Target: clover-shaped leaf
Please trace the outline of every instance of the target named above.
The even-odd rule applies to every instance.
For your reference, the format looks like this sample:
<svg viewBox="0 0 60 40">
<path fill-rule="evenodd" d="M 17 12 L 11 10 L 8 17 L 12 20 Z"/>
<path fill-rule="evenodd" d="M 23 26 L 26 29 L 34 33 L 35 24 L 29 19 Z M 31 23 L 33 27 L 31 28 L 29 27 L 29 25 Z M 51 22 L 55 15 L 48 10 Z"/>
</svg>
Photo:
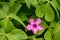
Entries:
<svg viewBox="0 0 60 40">
<path fill-rule="evenodd" d="M 54 17 L 54 12 L 51 7 L 48 3 L 41 5 L 37 7 L 35 12 L 37 17 L 38 17 L 42 18 L 45 14 L 45 20 L 49 22 L 52 21 L 53 21 Z"/>
<path fill-rule="evenodd" d="M 7 34 L 7 36 L 8 40 L 16 40 L 27 39 L 27 37 L 25 33 L 21 30 L 20 29 L 16 29 Z"/>
<path fill-rule="evenodd" d="M 44 19 L 40 25 L 43 26 L 43 30 L 39 31 L 38 30 L 38 35 L 41 35 L 48 27 L 49 26 L 45 23 Z"/>
<path fill-rule="evenodd" d="M 26 27 L 26 26 L 18 16 L 14 14 L 11 14 L 8 16 L 14 19 L 20 23 L 25 27 Z"/>
<path fill-rule="evenodd" d="M 52 38 L 52 34 L 51 29 L 50 27 L 45 34 L 44 36 L 45 40 L 54 40 Z"/>
<path fill-rule="evenodd" d="M 10 18 L 7 18 L 3 19 L 1 22 L 0 20 L 0 24 L 3 28 L 4 26 L 4 30 L 6 34 L 7 33 L 15 29 L 14 25 L 13 24 L 9 19 Z"/>
</svg>

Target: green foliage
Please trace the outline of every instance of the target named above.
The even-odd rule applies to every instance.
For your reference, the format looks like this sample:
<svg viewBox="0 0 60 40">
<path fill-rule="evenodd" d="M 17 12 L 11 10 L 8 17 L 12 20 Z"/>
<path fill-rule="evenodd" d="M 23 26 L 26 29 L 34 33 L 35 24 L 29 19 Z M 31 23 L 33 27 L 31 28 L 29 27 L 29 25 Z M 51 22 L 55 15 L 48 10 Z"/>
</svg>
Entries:
<svg viewBox="0 0 60 40">
<path fill-rule="evenodd" d="M 29 9 L 31 5 L 30 0 L 25 0 L 27 6 Z"/>
<path fill-rule="evenodd" d="M 39 25 L 43 26 L 44 29 L 40 31 L 38 31 L 38 35 L 42 34 L 48 27 L 48 26 L 45 21 L 41 21 L 43 22 Z"/>
<path fill-rule="evenodd" d="M 60 40 L 60 0 L 0 0 L 0 40 Z M 40 29 L 35 36 L 33 33 L 34 32 L 31 32 L 26 29 L 26 25 L 28 25 L 29 21 L 30 18 L 34 18 L 36 20 L 38 18 L 40 18 L 42 21 L 40 25 L 41 27 L 42 25 L 44 29 L 40 31 Z"/>
<path fill-rule="evenodd" d="M 10 18 L 6 18 L 0 22 L 1 26 L 5 28 L 4 29 L 5 33 L 7 33 L 15 29 L 14 25 L 12 23 L 9 19 Z M 3 26 L 2 24 L 3 22 Z"/>
<path fill-rule="evenodd" d="M 59 36 L 60 32 L 60 24 L 58 23 L 57 22 L 56 27 L 53 28 L 55 28 L 54 35 L 54 40 L 60 40 L 60 34 Z"/>
<path fill-rule="evenodd" d="M 0 11 L 0 18 L 3 18 L 7 16 L 7 14 L 1 10 Z"/>
<path fill-rule="evenodd" d="M 7 34 L 7 36 L 8 40 L 16 40 L 27 39 L 27 37 L 25 33 L 21 30 L 17 29 L 16 29 L 11 32 Z"/>
<path fill-rule="evenodd" d="M 48 21 L 52 21 L 54 18 L 54 13 L 52 9 L 48 3 L 46 4 L 40 5 L 36 10 L 36 16 L 40 17 L 41 19 L 44 15 L 45 13 L 45 19 Z"/>
<path fill-rule="evenodd" d="M 21 19 L 20 21 L 20 18 L 13 14 L 11 14 L 8 16 L 16 20 L 20 23 L 25 27 L 26 27 L 24 23 L 23 23 Z"/>
<path fill-rule="evenodd" d="M 45 40 L 53 40 L 52 37 L 52 33 L 50 27 L 45 34 L 44 36 Z"/>
</svg>

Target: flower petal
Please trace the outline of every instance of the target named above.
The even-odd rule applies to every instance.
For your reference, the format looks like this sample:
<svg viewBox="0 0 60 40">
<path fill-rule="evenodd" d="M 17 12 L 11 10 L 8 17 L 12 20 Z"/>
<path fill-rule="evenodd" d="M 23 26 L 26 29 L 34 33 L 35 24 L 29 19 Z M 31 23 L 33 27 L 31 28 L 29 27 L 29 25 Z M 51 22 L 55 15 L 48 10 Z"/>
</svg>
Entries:
<svg viewBox="0 0 60 40">
<path fill-rule="evenodd" d="M 34 23 L 34 19 L 32 17 L 30 20 L 30 24 L 33 25 Z"/>
<path fill-rule="evenodd" d="M 36 23 L 37 25 L 41 23 L 41 19 L 39 17 L 36 21 Z"/>
<path fill-rule="evenodd" d="M 38 30 L 35 28 L 32 30 L 34 34 L 38 34 L 37 33 Z"/>
<path fill-rule="evenodd" d="M 38 26 L 37 29 L 39 30 L 43 30 L 43 27 L 42 26 Z"/>
<path fill-rule="evenodd" d="M 28 31 L 32 30 L 32 25 L 27 25 L 27 29 Z"/>
</svg>

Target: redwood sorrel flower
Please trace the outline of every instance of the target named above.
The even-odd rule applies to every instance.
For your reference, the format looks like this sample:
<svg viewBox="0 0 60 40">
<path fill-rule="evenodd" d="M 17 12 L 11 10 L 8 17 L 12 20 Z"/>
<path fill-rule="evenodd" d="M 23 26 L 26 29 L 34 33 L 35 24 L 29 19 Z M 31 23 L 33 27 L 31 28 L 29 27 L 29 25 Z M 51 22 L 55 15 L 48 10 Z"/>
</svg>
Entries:
<svg viewBox="0 0 60 40">
<path fill-rule="evenodd" d="M 39 30 L 43 30 L 43 27 L 38 25 L 41 23 L 41 19 L 39 17 L 35 22 L 33 18 L 30 19 L 30 24 L 27 25 L 27 29 L 29 32 L 31 29 L 34 34 L 37 34 L 38 29 Z"/>
</svg>

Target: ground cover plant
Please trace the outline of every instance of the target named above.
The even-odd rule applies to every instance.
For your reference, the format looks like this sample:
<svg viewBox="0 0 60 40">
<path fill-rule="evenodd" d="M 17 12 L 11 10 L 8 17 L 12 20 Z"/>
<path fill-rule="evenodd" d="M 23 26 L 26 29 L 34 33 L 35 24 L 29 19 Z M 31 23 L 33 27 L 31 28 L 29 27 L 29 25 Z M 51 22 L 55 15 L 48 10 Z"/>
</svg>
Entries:
<svg viewBox="0 0 60 40">
<path fill-rule="evenodd" d="M 0 40 L 60 40 L 60 0 L 0 0 Z"/>
</svg>

